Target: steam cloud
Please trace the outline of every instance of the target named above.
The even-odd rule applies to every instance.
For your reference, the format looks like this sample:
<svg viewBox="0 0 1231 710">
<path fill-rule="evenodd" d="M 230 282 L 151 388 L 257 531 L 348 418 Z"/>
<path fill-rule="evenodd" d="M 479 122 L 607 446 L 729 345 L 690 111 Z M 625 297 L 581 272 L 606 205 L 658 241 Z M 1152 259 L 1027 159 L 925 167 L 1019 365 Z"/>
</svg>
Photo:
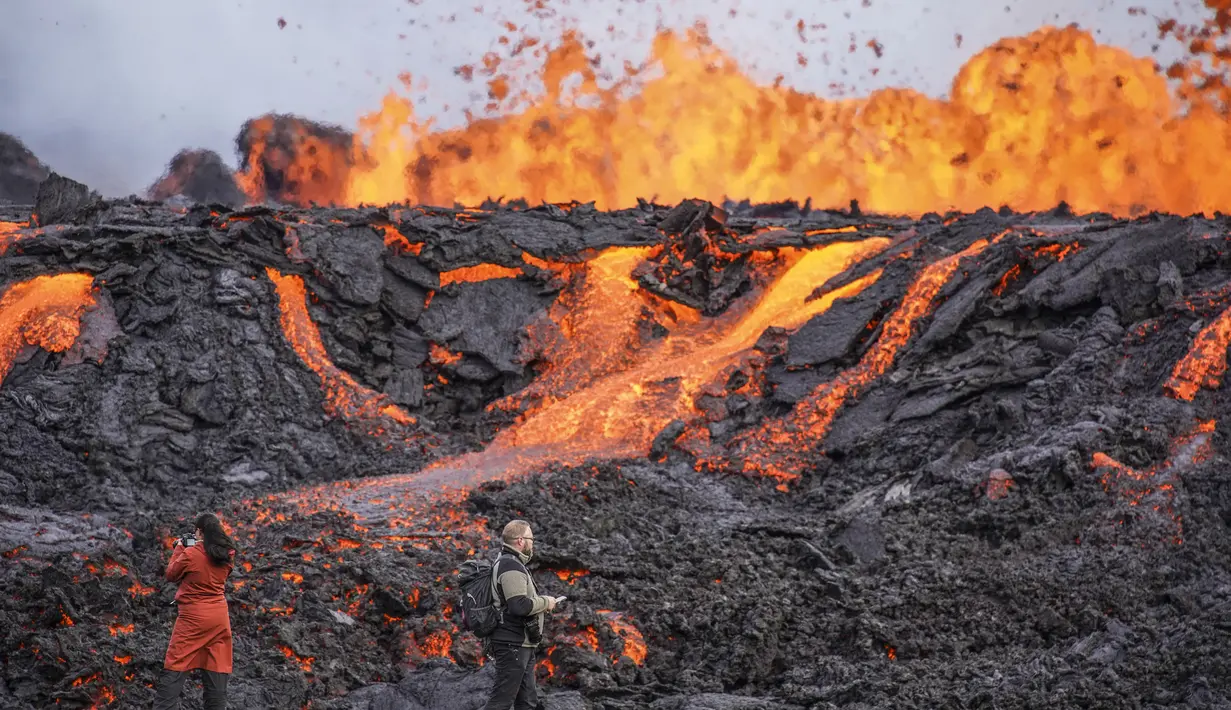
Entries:
<svg viewBox="0 0 1231 710">
<path fill-rule="evenodd" d="M 928 8 L 915 0 L 844 0 L 822 3 L 795 0 L 678 0 L 672 3 L 593 0 L 547 5 L 556 15 L 536 18 L 524 14 L 521 3 L 491 3 L 481 14 L 448 0 L 382 0 L 348 6 L 328 0 L 273 0 L 261 3 L 169 2 L 142 0 L 103 5 L 91 0 L 65 0 L 57 3 L 14 3 L 5 9 L 6 26 L 21 28 L 0 44 L 0 129 L 18 136 L 48 165 L 110 196 L 143 193 L 181 148 L 209 148 L 235 164 L 234 135 L 246 119 L 271 111 L 292 113 L 353 128 L 359 115 L 375 110 L 404 70 L 429 83 L 420 109 L 446 126 L 460 122 L 463 110 L 479 108 L 487 100 L 482 85 L 463 82 L 453 68 L 478 62 L 486 51 L 496 50 L 504 19 L 528 26 L 525 34 L 554 40 L 562 26 L 575 26 L 603 49 L 605 67 L 617 73 L 624 60 L 642 61 L 656 25 L 682 27 L 704 19 L 715 41 L 767 82 L 780 73 L 795 88 L 828 95 L 841 91 L 860 94 L 885 86 L 910 86 L 932 95 L 944 95 L 957 68 L 974 52 L 1003 36 L 1025 33 L 1041 25 L 1077 23 L 1095 31 L 1099 41 L 1125 46 L 1138 55 L 1150 54 L 1156 39 L 1153 18 L 1128 15 L 1132 3 L 1112 0 L 1074 10 L 1066 0 L 1041 0 L 1007 5 L 976 0 L 947 0 Z M 1166 7 L 1167 16 L 1190 22 L 1203 14 L 1201 0 L 1185 0 Z M 826 28 L 806 29 L 803 43 L 795 27 L 798 21 Z M 881 59 L 866 44 L 873 38 L 886 48 Z M 809 59 L 806 67 L 797 62 L 800 51 Z"/>
</svg>

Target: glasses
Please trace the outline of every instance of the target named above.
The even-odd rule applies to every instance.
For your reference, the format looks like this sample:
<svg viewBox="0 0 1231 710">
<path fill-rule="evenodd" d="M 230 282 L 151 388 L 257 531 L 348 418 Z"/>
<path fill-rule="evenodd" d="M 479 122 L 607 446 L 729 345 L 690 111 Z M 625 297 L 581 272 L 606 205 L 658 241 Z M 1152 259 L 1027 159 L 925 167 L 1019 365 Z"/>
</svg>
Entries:
<svg viewBox="0 0 1231 710">
<path fill-rule="evenodd" d="M 521 536 L 515 539 L 522 540 L 526 540 L 533 541 L 534 539 L 533 537 Z"/>
</svg>

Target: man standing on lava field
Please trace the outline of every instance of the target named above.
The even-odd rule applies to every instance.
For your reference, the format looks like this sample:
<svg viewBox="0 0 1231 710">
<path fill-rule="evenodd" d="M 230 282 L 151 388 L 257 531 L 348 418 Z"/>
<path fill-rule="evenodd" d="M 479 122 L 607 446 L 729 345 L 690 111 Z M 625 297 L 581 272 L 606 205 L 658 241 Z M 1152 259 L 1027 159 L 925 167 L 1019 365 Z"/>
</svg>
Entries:
<svg viewBox="0 0 1231 710">
<path fill-rule="evenodd" d="M 514 519 L 503 528 L 501 554 L 496 562 L 497 594 L 503 613 L 501 623 L 489 638 L 490 648 L 489 655 L 495 662 L 496 678 L 491 697 L 485 707 L 489 710 L 534 710 L 538 704 L 535 670 L 536 650 L 542 639 L 545 612 L 553 610 L 563 597 L 539 596 L 526 566 L 533 554 L 533 534 L 528 522 Z"/>
</svg>

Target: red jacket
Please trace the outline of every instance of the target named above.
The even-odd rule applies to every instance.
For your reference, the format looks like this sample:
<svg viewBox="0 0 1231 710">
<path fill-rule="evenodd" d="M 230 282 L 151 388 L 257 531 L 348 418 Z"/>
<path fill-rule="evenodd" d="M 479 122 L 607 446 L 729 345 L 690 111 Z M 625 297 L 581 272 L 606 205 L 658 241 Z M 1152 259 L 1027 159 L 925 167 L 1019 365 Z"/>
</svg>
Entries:
<svg viewBox="0 0 1231 710">
<path fill-rule="evenodd" d="M 233 568 L 230 561 L 219 566 L 209 558 L 201 543 L 190 547 L 176 546 L 165 574 L 167 581 L 180 583 L 174 600 L 180 604 L 209 603 L 225 603 L 225 582 Z"/>
<path fill-rule="evenodd" d="M 225 581 L 232 569 L 230 561 L 219 566 L 209 559 L 201 544 L 190 547 L 176 546 L 165 574 L 167 581 L 180 582 L 175 598 L 178 605 L 177 618 L 164 660 L 164 667 L 175 672 L 198 668 L 223 673 L 232 672 L 233 651 L 229 612 L 224 593 Z"/>
</svg>

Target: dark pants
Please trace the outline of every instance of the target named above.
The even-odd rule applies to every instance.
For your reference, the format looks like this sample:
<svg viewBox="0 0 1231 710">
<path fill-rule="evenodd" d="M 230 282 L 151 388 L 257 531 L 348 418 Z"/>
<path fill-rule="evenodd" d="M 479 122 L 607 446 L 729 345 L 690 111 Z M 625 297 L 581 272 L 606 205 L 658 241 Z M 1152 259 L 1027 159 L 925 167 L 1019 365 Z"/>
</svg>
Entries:
<svg viewBox="0 0 1231 710">
<path fill-rule="evenodd" d="M 180 705 L 179 700 L 181 692 L 189 671 L 173 671 L 163 668 L 157 682 L 154 710 L 176 710 Z M 227 689 L 229 674 L 202 670 L 203 692 L 203 701 L 205 710 L 225 710 Z"/>
<path fill-rule="evenodd" d="M 492 694 L 485 707 L 486 710 L 535 710 L 538 704 L 537 690 L 535 674 L 535 648 L 498 644 L 492 644 L 491 654 L 496 665 L 496 679 Z"/>
</svg>

